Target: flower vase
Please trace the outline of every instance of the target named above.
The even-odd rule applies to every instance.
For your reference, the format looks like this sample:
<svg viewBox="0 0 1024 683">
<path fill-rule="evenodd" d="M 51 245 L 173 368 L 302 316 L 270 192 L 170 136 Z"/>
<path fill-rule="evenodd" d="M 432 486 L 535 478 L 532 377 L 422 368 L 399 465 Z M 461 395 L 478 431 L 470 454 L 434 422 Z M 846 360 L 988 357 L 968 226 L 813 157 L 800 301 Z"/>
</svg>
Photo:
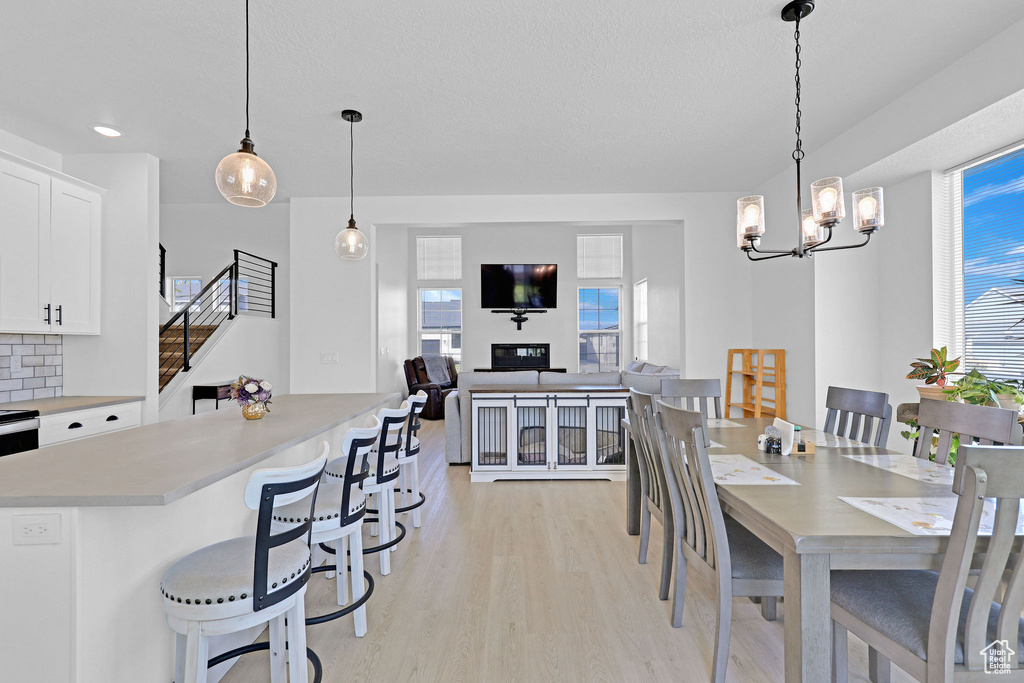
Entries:
<svg viewBox="0 0 1024 683">
<path fill-rule="evenodd" d="M 242 415 L 247 420 L 257 420 L 263 418 L 267 411 L 265 404 L 262 402 L 255 402 L 247 405 L 242 408 Z"/>
</svg>

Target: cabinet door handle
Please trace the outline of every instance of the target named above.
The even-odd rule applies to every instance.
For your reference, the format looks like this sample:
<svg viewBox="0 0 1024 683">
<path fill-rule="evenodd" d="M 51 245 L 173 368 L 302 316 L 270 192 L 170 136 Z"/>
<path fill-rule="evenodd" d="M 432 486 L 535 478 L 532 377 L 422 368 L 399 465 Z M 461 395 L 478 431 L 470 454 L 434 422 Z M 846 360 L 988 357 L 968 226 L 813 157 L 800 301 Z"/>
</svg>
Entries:
<svg viewBox="0 0 1024 683">
<path fill-rule="evenodd" d="M 68 427 L 68 429 L 75 429 L 83 427 L 83 425 L 79 422 L 72 422 Z"/>
<path fill-rule="evenodd" d="M 48 326 L 51 322 L 51 304 L 47 304 L 43 309 L 46 313 L 45 318 L 45 322 Z"/>
<path fill-rule="evenodd" d="M 58 305 L 56 308 L 56 325 L 62 325 L 62 305 Z"/>
<path fill-rule="evenodd" d="M 106 422 L 110 422 L 119 420 L 119 417 L 116 415 L 110 415 L 106 418 Z"/>
</svg>

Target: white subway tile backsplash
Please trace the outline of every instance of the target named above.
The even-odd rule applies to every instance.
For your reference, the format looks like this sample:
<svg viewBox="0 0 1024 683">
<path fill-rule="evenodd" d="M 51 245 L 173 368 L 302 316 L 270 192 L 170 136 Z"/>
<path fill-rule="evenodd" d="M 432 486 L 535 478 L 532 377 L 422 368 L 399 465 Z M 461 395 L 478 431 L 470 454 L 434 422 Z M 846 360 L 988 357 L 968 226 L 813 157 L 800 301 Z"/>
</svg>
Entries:
<svg viewBox="0 0 1024 683">
<path fill-rule="evenodd" d="M 62 335 L 24 334 L 14 334 L 2 333 L 0 337 L 0 403 L 61 396 L 63 391 Z"/>
</svg>

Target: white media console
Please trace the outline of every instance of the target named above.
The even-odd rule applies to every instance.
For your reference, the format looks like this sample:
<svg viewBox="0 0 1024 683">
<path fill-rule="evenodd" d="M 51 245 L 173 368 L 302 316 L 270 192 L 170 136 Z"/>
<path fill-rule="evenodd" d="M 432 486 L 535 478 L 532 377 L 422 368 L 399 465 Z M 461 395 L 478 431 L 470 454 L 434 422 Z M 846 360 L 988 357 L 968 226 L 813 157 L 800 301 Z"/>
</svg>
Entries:
<svg viewBox="0 0 1024 683">
<path fill-rule="evenodd" d="M 629 393 L 624 387 L 615 385 L 479 385 L 469 389 L 472 408 L 472 445 L 471 482 L 487 482 L 503 479 L 605 479 L 621 481 L 626 479 L 625 457 L 627 436 L 621 426 Z"/>
</svg>

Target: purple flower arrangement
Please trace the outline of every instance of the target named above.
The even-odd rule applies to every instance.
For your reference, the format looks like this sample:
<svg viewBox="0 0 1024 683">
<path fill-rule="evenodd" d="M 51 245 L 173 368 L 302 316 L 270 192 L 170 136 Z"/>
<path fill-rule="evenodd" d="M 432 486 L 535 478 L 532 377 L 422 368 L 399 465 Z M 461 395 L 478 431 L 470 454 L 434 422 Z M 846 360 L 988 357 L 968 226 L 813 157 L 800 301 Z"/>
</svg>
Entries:
<svg viewBox="0 0 1024 683">
<path fill-rule="evenodd" d="M 242 375 L 230 385 L 230 397 L 243 407 L 257 403 L 262 403 L 269 412 L 272 385 L 269 382 Z"/>
</svg>

